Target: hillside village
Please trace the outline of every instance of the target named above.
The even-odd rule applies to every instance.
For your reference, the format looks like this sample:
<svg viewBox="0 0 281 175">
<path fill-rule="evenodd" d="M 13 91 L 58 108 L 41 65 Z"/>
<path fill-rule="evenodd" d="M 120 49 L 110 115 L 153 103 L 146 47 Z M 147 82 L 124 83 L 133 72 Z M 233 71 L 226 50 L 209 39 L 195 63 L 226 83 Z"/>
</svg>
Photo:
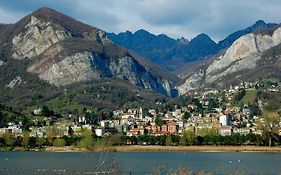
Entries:
<svg viewBox="0 0 281 175">
<path fill-rule="evenodd" d="M 25 136 L 39 138 L 83 137 L 87 130 L 96 138 L 104 138 L 108 136 L 132 137 L 151 136 L 155 137 L 170 136 L 174 137 L 219 135 L 225 137 L 229 136 L 264 135 L 258 126 L 270 114 L 281 114 L 280 85 L 280 64 L 281 30 L 280 25 L 258 21 L 253 25 L 243 30 L 238 31 L 216 44 L 207 34 L 200 34 L 189 42 L 182 42 L 170 39 L 165 35 L 155 36 L 143 30 L 134 33 L 126 32 L 131 37 L 136 39 L 136 43 L 144 46 L 132 48 L 136 53 L 126 49 L 126 40 L 122 45 L 117 37 L 122 40 L 122 35 L 109 34 L 100 29 L 85 24 L 52 9 L 45 7 L 37 10 L 21 19 L 13 25 L 3 25 L 0 29 L 1 53 L 0 66 L 2 74 L 0 84 L 0 141 L 6 144 L 11 135 L 15 138 Z M 185 66 L 173 73 L 162 69 L 164 64 L 169 65 L 173 62 L 180 64 L 165 68 L 172 70 L 178 66 Z M 163 61 L 151 63 L 145 59 L 160 58 L 159 52 L 163 54 Z M 150 47 L 142 47 L 148 45 L 148 40 L 155 41 L 147 38 L 155 38 L 157 42 L 152 42 Z M 277 132 L 271 132 L 265 135 L 271 139 Z M 187 62 L 196 60 L 200 62 L 184 65 Z M 156 51 L 152 55 L 143 53 L 152 53 L 152 49 Z M 164 41 L 172 41 L 169 45 Z M 179 56 L 183 58 L 173 60 Z M 141 36 L 135 38 L 137 33 Z M 3 142 L 4 135 L 7 139 Z M 154 43 L 165 43 L 161 45 Z"/>
<path fill-rule="evenodd" d="M 197 135 L 207 135 L 211 133 L 215 133 L 224 136 L 229 136 L 237 134 L 242 135 L 246 135 L 250 134 L 261 135 L 262 133 L 257 127 L 257 122 L 260 122 L 262 111 L 262 102 L 255 99 L 249 99 L 248 103 L 243 103 L 243 101 L 249 93 L 256 92 L 258 88 L 270 92 L 279 92 L 280 87 L 274 83 L 266 87 L 258 83 L 244 83 L 239 86 L 231 87 L 223 91 L 215 90 L 206 91 L 202 93 L 198 92 L 193 92 L 184 97 L 182 97 L 178 104 L 172 104 L 170 109 L 159 110 L 158 108 L 145 109 L 141 106 L 137 108 L 130 108 L 126 110 L 122 109 L 112 111 L 112 115 L 111 119 L 96 118 L 95 123 L 91 119 L 92 110 L 85 109 L 84 114 L 80 116 L 76 116 L 73 114 L 60 114 L 55 112 L 50 117 L 44 117 L 39 123 L 38 117 L 34 118 L 31 125 L 27 128 L 23 128 L 23 122 L 10 122 L 4 127 L 0 128 L 0 135 L 6 133 L 11 133 L 17 136 L 22 136 L 24 130 L 29 132 L 29 137 L 47 137 L 50 128 L 56 128 L 53 137 L 58 137 L 75 135 L 80 136 L 84 129 L 92 131 L 93 135 L 100 137 L 115 135 L 124 135 L 130 137 L 134 136 L 147 135 L 153 136 L 174 135 L 182 136 L 187 133 Z M 41 117 L 46 109 L 40 107 L 33 110 L 32 115 Z M 164 105 L 158 102 L 158 105 Z"/>
</svg>

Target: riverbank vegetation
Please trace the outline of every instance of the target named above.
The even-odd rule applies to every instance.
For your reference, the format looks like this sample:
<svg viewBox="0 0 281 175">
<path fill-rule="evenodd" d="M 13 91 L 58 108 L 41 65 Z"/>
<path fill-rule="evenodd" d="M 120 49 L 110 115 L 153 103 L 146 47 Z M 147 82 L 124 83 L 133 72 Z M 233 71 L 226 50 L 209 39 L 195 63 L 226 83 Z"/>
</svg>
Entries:
<svg viewBox="0 0 281 175">
<path fill-rule="evenodd" d="M 281 144 L 281 140 L 280 136 L 271 137 L 271 139 L 268 139 L 268 135 L 263 136 L 251 134 L 245 135 L 240 135 L 238 134 L 230 136 L 223 136 L 215 134 L 211 134 L 202 136 L 195 135 L 191 132 L 188 132 L 182 136 L 174 135 L 170 135 L 154 136 L 150 135 L 130 136 L 114 135 L 102 137 L 93 136 L 90 131 L 86 130 L 81 136 L 77 136 L 47 137 L 30 137 L 27 132 L 22 136 L 18 136 L 8 133 L 3 134 L 0 138 L 0 150 L 10 151 L 11 150 L 44 150 L 48 147 L 54 147 L 48 150 L 55 150 L 56 147 L 63 151 L 62 147 L 65 147 L 65 151 L 70 151 L 67 149 L 80 150 L 98 151 L 108 149 L 120 151 L 150 151 L 178 151 L 182 150 L 191 151 L 264 151 L 268 150 L 277 151 L 281 151 L 280 147 L 277 146 Z M 267 147 L 269 141 L 274 147 L 271 148 Z"/>
</svg>

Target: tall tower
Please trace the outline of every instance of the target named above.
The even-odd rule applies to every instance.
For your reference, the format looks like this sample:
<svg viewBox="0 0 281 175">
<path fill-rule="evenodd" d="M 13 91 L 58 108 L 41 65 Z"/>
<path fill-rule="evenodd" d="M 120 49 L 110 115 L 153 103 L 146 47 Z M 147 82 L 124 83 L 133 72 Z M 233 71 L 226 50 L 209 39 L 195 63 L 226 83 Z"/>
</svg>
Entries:
<svg viewBox="0 0 281 175">
<path fill-rule="evenodd" d="M 140 107 L 139 112 L 139 119 L 143 119 L 143 111 L 142 107 Z"/>
</svg>

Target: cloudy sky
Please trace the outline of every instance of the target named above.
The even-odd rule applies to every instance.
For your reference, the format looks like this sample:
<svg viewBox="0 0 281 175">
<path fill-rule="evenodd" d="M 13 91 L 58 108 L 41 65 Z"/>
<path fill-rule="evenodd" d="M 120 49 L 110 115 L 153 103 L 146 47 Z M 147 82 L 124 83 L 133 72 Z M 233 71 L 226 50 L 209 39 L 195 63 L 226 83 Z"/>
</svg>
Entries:
<svg viewBox="0 0 281 175">
<path fill-rule="evenodd" d="M 0 0 L 0 23 L 13 23 L 29 13 L 41 7 L 49 7 L 57 10 L 84 22 L 97 27 L 108 32 L 113 32 L 117 33 L 128 30 L 133 32 L 141 28 L 156 34 L 164 33 L 171 37 L 175 38 L 184 37 L 190 39 L 200 33 L 205 33 L 212 37 L 216 41 L 221 40 L 229 34 L 233 32 L 251 25 L 256 21 L 260 19 L 271 22 L 281 23 L 281 0 Z"/>
</svg>

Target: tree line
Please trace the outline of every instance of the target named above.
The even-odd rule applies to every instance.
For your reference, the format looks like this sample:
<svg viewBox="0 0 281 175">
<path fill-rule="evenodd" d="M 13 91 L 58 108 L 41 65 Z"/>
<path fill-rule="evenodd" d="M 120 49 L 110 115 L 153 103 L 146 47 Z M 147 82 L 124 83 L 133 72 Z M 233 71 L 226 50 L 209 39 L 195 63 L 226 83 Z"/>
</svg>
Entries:
<svg viewBox="0 0 281 175">
<path fill-rule="evenodd" d="M 53 146 L 57 147 L 68 146 L 74 146 L 90 150 L 94 150 L 96 148 L 103 148 L 107 146 L 130 145 L 148 145 L 171 146 L 187 146 L 197 145 L 199 146 L 208 145 L 219 146 L 217 145 L 232 146 L 252 145 L 261 146 L 265 146 L 269 144 L 269 140 L 261 135 L 257 135 L 253 134 L 243 135 L 237 134 L 229 136 L 213 135 L 197 136 L 193 134 L 187 133 L 182 136 L 176 135 L 163 135 L 159 136 L 147 135 L 134 136 L 116 135 L 101 137 L 94 136 L 89 132 L 85 132 L 83 136 L 76 136 L 48 137 L 29 137 L 29 135 L 26 131 L 23 136 L 19 136 L 15 137 L 12 133 L 4 133 L 0 138 L 0 147 L 12 149 L 16 147 L 22 147 L 26 149 L 30 149 L 35 148 L 41 149 L 47 146 Z M 281 145 L 281 136 L 275 137 L 270 140 L 270 144 L 277 145 Z"/>
</svg>

